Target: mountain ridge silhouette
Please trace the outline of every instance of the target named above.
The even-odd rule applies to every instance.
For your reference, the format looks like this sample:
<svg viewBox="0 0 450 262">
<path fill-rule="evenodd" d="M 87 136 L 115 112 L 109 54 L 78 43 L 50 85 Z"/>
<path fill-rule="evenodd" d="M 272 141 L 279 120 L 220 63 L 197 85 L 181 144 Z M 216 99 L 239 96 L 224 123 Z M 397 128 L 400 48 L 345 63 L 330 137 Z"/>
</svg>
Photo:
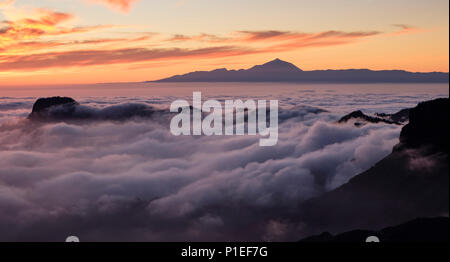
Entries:
<svg viewBox="0 0 450 262">
<path fill-rule="evenodd" d="M 256 65 L 248 69 L 230 70 L 225 68 L 221 68 L 209 71 L 196 71 L 180 75 L 177 75 L 154 81 L 146 81 L 149 82 L 301 82 L 312 83 L 316 82 L 329 83 L 449 83 L 449 73 L 441 72 L 430 72 L 426 73 L 414 72 L 410 72 L 402 70 L 380 70 L 360 69 L 322 70 L 304 71 L 295 65 L 277 58 L 261 65 Z"/>
</svg>

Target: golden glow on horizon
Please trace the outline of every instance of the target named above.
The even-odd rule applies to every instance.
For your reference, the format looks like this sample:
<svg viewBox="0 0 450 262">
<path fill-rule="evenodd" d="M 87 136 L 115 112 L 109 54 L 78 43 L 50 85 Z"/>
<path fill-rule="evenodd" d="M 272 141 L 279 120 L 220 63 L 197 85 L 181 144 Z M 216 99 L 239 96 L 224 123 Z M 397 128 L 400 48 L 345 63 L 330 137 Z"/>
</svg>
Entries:
<svg viewBox="0 0 450 262">
<path fill-rule="evenodd" d="M 337 29 L 333 26 L 327 29 L 319 18 L 310 30 L 301 29 L 294 21 L 282 29 L 270 28 L 256 29 L 253 25 L 257 19 L 249 12 L 248 23 L 236 28 L 230 19 L 230 28 L 212 28 L 209 24 L 197 29 L 193 25 L 179 26 L 181 32 L 148 30 L 149 25 L 136 23 L 136 18 L 145 6 L 150 10 L 151 1 L 103 0 L 73 0 L 71 5 L 95 9 L 105 22 L 90 21 L 82 15 L 90 16 L 88 11 L 69 10 L 64 6 L 53 6 L 49 8 L 45 5 L 55 5 L 55 1 L 42 1 L 44 7 L 32 5 L 27 0 L 0 0 L 0 33 L 0 86 L 27 85 L 99 83 L 104 82 L 127 82 L 153 80 L 198 70 L 210 70 L 218 68 L 241 69 L 264 63 L 277 57 L 295 64 L 303 70 L 365 68 L 376 70 L 391 69 L 400 69 L 417 72 L 449 71 L 449 52 L 448 1 L 430 1 L 430 9 L 435 10 L 435 17 L 422 16 L 411 17 L 403 24 L 391 17 L 382 28 L 368 17 L 366 21 L 344 17 L 340 21 L 343 25 Z M 349 12 L 350 7 L 344 10 L 337 6 L 330 6 L 328 12 Z M 175 13 L 187 6 L 178 3 L 172 7 Z M 313 4 L 306 0 L 299 8 Z M 260 1 L 262 8 L 268 5 L 268 1 Z M 180 20 L 191 18 L 186 15 L 180 15 Z M 329 14 L 330 24 L 337 24 Z M 99 3 L 111 8 L 100 8 Z M 236 14 L 236 19 L 242 19 L 242 15 Z M 120 23 L 111 18 L 120 17 Z M 261 27 L 267 22 L 261 19 Z M 286 18 L 291 10 L 286 9 Z M 229 5 L 238 4 L 230 0 Z M 374 6 L 369 6 L 374 13 Z M 210 14 L 205 9 L 208 19 Z M 211 20 L 211 25 L 217 21 Z M 360 28 L 354 25 L 360 23 Z"/>
</svg>

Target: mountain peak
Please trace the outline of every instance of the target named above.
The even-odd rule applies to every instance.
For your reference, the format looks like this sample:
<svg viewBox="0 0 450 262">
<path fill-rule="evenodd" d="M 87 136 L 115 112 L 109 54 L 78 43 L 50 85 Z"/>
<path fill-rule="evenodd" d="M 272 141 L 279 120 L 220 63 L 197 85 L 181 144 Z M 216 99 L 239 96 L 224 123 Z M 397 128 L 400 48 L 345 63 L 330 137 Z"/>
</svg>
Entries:
<svg viewBox="0 0 450 262">
<path fill-rule="evenodd" d="M 282 60 L 278 58 L 275 59 L 271 61 L 266 63 L 281 63 L 279 62 L 283 63 L 287 63 L 287 62 Z"/>
<path fill-rule="evenodd" d="M 282 60 L 278 58 L 275 59 L 266 63 L 267 64 L 271 63 L 286 64 L 286 63 L 289 64 L 291 63 Z"/>
<path fill-rule="evenodd" d="M 252 69 L 258 69 L 282 71 L 302 71 L 302 70 L 293 64 L 282 60 L 278 58 L 261 65 L 254 66 Z"/>
</svg>

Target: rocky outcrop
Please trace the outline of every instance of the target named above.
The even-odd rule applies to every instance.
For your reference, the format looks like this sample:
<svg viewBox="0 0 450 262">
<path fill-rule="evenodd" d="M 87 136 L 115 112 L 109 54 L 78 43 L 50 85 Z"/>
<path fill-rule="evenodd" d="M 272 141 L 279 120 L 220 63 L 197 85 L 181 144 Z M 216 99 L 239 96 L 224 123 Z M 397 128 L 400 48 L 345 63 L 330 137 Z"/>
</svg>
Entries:
<svg viewBox="0 0 450 262">
<path fill-rule="evenodd" d="M 32 111 L 30 115 L 29 116 L 30 119 L 39 119 L 46 118 L 52 109 L 59 107 L 65 110 L 62 111 L 70 112 L 68 111 L 73 111 L 77 105 L 80 105 L 74 99 L 67 97 L 62 97 L 56 96 L 58 97 L 40 98 L 34 103 Z"/>
<path fill-rule="evenodd" d="M 379 122 L 390 124 L 395 124 L 399 125 L 401 123 L 399 122 L 398 122 L 383 118 L 379 117 L 376 117 L 365 115 L 362 111 L 358 110 L 356 111 L 351 112 L 351 113 L 346 115 L 339 120 L 338 123 L 345 123 L 350 121 L 350 120 L 354 121 L 354 125 L 356 126 L 360 126 L 365 124 L 366 123 L 381 123 Z"/>
<path fill-rule="evenodd" d="M 28 118 L 33 121 L 42 121 L 46 122 L 61 121 L 77 122 L 96 121 L 123 121 L 140 118 L 140 119 L 153 117 L 156 111 L 154 108 L 146 104 L 138 103 L 128 103 L 112 105 L 100 108 L 82 105 L 73 99 L 68 97 L 52 97 L 48 98 L 41 98 L 37 100 L 33 106 L 33 109 Z"/>
<path fill-rule="evenodd" d="M 396 113 L 392 114 L 380 113 L 376 113 L 375 115 L 380 118 L 389 120 L 393 122 L 402 123 L 404 123 L 408 121 L 409 119 L 409 113 L 410 109 L 408 107 L 407 109 L 403 109 Z"/>
</svg>

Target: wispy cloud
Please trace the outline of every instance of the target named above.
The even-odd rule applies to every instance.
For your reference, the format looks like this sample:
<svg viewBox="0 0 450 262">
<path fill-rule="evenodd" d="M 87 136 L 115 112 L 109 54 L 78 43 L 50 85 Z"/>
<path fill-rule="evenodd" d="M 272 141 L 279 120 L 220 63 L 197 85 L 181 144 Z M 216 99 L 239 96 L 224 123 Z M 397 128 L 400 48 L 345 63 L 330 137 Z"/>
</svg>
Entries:
<svg viewBox="0 0 450 262">
<path fill-rule="evenodd" d="M 237 31 L 225 36 L 221 36 L 209 34 L 190 35 L 175 35 L 167 40 L 179 43 L 188 41 L 203 42 L 214 44 L 217 43 L 239 45 L 257 45 L 256 49 L 260 52 L 279 52 L 290 51 L 305 48 L 320 47 L 333 46 L 353 43 L 361 40 L 362 39 L 382 34 L 381 32 L 375 31 L 353 31 L 349 32 L 333 30 L 315 33 L 308 33 L 287 31 L 268 30 L 264 31 Z"/>
<path fill-rule="evenodd" d="M 190 35 L 175 35 L 167 40 L 170 41 L 189 41 L 208 42 L 212 43 L 216 42 L 239 43 L 245 42 L 246 43 L 267 43 L 291 41 L 299 41 L 308 42 L 320 40 L 346 39 L 351 40 L 356 40 L 360 38 L 368 37 L 380 34 L 380 32 L 374 31 L 358 31 L 354 32 L 334 31 L 328 31 L 316 33 L 308 33 L 285 31 L 268 30 L 266 31 L 238 31 L 226 36 L 221 36 L 209 34 Z"/>
<path fill-rule="evenodd" d="M 164 60 L 172 60 L 190 58 L 212 58 L 242 55 L 261 52 L 250 48 L 230 46 L 223 46 L 221 47 L 214 47 L 193 49 L 173 48 L 148 49 L 144 48 L 132 48 L 109 50 L 87 50 L 60 52 L 54 52 L 34 54 L 25 56 L 21 55 L 0 55 L 0 70 L 5 71 L 36 70 L 46 68 L 61 67 L 59 68 L 69 67 L 86 66 L 112 64 L 129 63 Z"/>
<path fill-rule="evenodd" d="M 0 53 L 6 52 L 15 54 L 19 53 L 30 52 L 61 47 L 67 47 L 67 49 L 72 49 L 76 47 L 85 47 L 83 48 L 94 46 L 98 47 L 108 45 L 127 45 L 140 42 L 149 40 L 152 37 L 148 36 L 140 36 L 135 38 L 103 38 L 83 40 L 64 41 L 23 41 L 11 44 L 6 46 L 2 48 L 0 46 Z"/>
<path fill-rule="evenodd" d="M 281 41 L 297 39 L 301 37 L 307 36 L 309 34 L 304 33 L 284 31 L 268 30 L 264 31 L 241 31 L 237 32 L 241 35 L 235 39 L 238 41 L 250 42 L 269 41 Z"/>
<path fill-rule="evenodd" d="M 422 32 L 423 30 L 417 27 L 412 26 L 404 24 L 394 24 L 391 26 L 393 26 L 399 29 L 395 32 L 392 33 L 392 35 L 401 35 L 417 33 Z"/>
<path fill-rule="evenodd" d="M 246 39 L 247 42 L 255 42 L 270 41 L 275 43 L 268 48 L 273 52 L 279 52 L 295 50 L 304 48 L 321 47 L 349 44 L 357 42 L 365 38 L 375 36 L 381 34 L 379 31 L 363 31 L 347 32 L 331 30 L 317 33 L 299 33 L 285 32 L 271 31 L 270 33 L 266 32 L 245 32 L 248 36 Z"/>
<path fill-rule="evenodd" d="M 309 45 L 316 41 L 329 41 L 330 43 L 334 43 L 336 39 L 345 39 L 348 41 L 355 41 L 358 39 L 373 36 L 380 34 L 380 32 L 374 31 L 356 31 L 352 32 L 336 31 L 333 30 L 316 33 L 305 33 L 299 32 L 281 31 L 277 31 L 272 30 L 268 31 L 239 31 L 243 35 L 235 40 L 237 41 L 252 42 L 277 42 L 288 41 L 297 42 L 301 41 L 303 43 L 301 46 L 305 45 Z"/>
<path fill-rule="evenodd" d="M 140 0 L 90 0 L 91 2 L 95 2 L 103 4 L 115 10 L 117 10 L 123 12 L 129 12 L 133 4 L 134 4 Z"/>
<path fill-rule="evenodd" d="M 209 34 L 203 33 L 202 34 L 194 35 L 188 35 L 178 34 L 174 35 L 168 39 L 166 40 L 169 41 L 179 42 L 188 41 L 207 42 L 212 43 L 225 42 L 229 42 L 231 38 L 225 37 L 221 37 L 213 34 Z"/>
</svg>

